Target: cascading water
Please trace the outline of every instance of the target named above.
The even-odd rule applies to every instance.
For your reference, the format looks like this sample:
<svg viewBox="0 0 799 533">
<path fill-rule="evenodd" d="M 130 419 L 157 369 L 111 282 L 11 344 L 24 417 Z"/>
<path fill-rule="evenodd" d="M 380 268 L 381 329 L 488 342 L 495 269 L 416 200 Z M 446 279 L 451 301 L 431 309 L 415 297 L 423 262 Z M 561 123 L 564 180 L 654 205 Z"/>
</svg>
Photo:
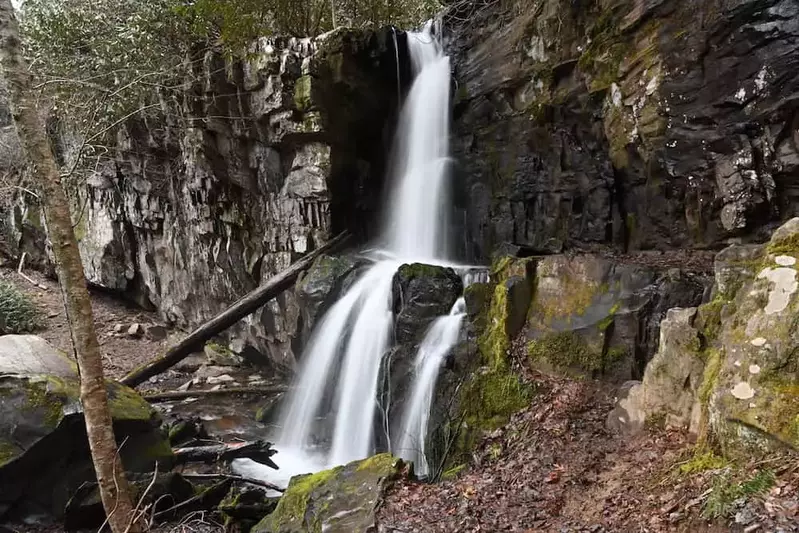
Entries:
<svg viewBox="0 0 799 533">
<path fill-rule="evenodd" d="M 394 183 L 386 224 L 383 234 L 381 256 L 331 308 L 317 326 L 304 353 L 293 393 L 285 404 L 280 417 L 282 431 L 277 440 L 281 469 L 278 476 L 268 476 L 274 481 L 287 481 L 293 475 L 366 457 L 372 452 L 377 391 L 381 362 L 389 346 L 393 321 L 391 298 L 393 276 L 402 263 L 421 261 L 434 264 L 446 264 L 447 253 L 445 212 L 448 207 L 446 176 L 448 160 L 450 61 L 433 35 L 431 23 L 422 32 L 408 33 L 408 47 L 415 76 L 400 117 L 395 143 L 392 176 Z M 318 419 L 326 416 L 334 417 L 332 443 L 327 454 L 320 450 L 308 456 Z M 337 383 L 332 409 L 327 401 L 330 383 Z M 434 327 L 443 320 L 451 327 L 455 319 L 443 316 Z M 438 353 L 431 338 L 427 351 Z M 434 377 L 425 390 L 435 385 Z"/>
<path fill-rule="evenodd" d="M 454 305 L 449 315 L 438 318 L 431 326 L 419 348 L 414 366 L 415 379 L 409 401 L 406 405 L 402 423 L 399 445 L 395 452 L 404 459 L 413 461 L 416 474 L 420 476 L 429 475 L 429 468 L 425 453 L 425 440 L 427 435 L 430 412 L 436 383 L 440 369 L 450 351 L 458 340 L 461 324 L 465 314 L 465 300 L 461 297 Z"/>
</svg>

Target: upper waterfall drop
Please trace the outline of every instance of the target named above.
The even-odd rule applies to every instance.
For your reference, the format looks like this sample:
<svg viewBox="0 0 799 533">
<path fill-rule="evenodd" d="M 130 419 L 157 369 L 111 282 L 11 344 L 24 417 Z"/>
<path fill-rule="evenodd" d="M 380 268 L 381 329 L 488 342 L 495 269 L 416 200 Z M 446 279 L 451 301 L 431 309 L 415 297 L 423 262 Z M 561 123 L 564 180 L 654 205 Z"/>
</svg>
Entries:
<svg viewBox="0 0 799 533">
<path fill-rule="evenodd" d="M 408 34 L 408 47 L 415 78 L 406 100 L 399 120 L 393 157 L 392 177 L 394 181 L 385 231 L 385 244 L 387 251 L 406 261 L 412 260 L 432 262 L 449 258 L 446 212 L 449 207 L 449 193 L 446 182 L 449 153 L 450 60 L 432 32 L 432 23 L 428 23 L 423 32 Z"/>
</svg>

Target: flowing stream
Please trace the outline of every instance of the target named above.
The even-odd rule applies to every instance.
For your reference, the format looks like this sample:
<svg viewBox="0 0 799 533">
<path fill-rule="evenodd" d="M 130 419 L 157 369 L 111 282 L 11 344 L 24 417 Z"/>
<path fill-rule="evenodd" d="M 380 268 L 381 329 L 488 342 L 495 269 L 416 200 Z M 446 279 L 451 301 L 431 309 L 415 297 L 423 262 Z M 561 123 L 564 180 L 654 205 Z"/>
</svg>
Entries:
<svg viewBox="0 0 799 533">
<path fill-rule="evenodd" d="M 313 471 L 367 457 L 374 451 L 374 422 L 381 362 L 391 343 L 393 317 L 391 302 L 393 276 L 401 264 L 415 262 L 454 266 L 448 258 L 446 211 L 449 205 L 447 181 L 450 90 L 450 62 L 433 34 L 431 23 L 422 31 L 408 34 L 408 46 L 414 74 L 414 79 L 400 115 L 393 154 L 391 177 L 393 182 L 381 244 L 380 257 L 340 298 L 317 324 L 302 357 L 292 393 L 284 404 L 280 416 L 281 433 L 276 440 L 280 472 L 253 472 L 252 467 L 239 465 L 240 470 L 286 484 L 292 475 Z M 456 342 L 463 313 L 459 304 L 453 313 L 434 322 L 419 350 L 412 396 L 404 416 L 403 442 L 409 441 L 393 452 L 426 465 L 423 445 L 410 446 L 410 441 L 423 442 L 436 378 L 443 359 Z M 331 419 L 333 440 L 327 448 L 315 444 Z"/>
<path fill-rule="evenodd" d="M 425 453 L 425 442 L 435 386 L 441 367 L 450 351 L 458 340 L 461 324 L 465 314 L 465 302 L 462 296 L 455 304 L 448 316 L 439 317 L 431 326 L 419 348 L 415 362 L 415 377 L 410 398 L 406 405 L 403 417 L 399 446 L 393 451 L 404 459 L 413 461 L 416 475 L 425 476 L 429 475 L 429 467 Z"/>
</svg>

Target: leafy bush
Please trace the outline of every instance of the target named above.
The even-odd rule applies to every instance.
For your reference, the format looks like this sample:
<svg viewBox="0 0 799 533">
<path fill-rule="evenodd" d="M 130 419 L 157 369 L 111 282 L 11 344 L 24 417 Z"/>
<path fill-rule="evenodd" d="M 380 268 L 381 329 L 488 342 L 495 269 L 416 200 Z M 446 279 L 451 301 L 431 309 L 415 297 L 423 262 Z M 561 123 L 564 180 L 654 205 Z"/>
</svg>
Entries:
<svg viewBox="0 0 799 533">
<path fill-rule="evenodd" d="M 41 326 L 41 313 L 37 306 L 29 300 L 27 296 L 11 283 L 6 281 L 0 280 L 0 333 L 5 334 L 14 334 L 34 331 Z"/>
</svg>

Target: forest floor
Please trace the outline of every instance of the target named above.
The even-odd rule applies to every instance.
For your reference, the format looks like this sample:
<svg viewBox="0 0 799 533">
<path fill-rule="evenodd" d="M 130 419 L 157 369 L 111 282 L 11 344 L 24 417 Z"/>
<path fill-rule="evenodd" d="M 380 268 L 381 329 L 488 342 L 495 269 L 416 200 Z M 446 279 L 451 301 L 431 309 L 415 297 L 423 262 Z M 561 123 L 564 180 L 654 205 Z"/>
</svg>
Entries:
<svg viewBox="0 0 799 533">
<path fill-rule="evenodd" d="M 526 379 L 535 383 L 538 393 L 527 409 L 513 417 L 509 424 L 487 436 L 474 453 L 472 463 L 454 478 L 433 485 L 405 479 L 394 485 L 378 511 L 379 532 L 391 533 L 486 532 L 515 531 L 528 533 L 751 532 L 799 533 L 799 457 L 788 455 L 775 456 L 761 463 L 728 464 L 709 454 L 697 454 L 695 446 L 684 432 L 666 427 L 651 427 L 635 437 L 614 435 L 605 430 L 605 419 L 613 403 L 614 388 L 589 380 L 576 380 L 529 374 Z M 108 377 L 117 378 L 162 352 L 182 334 L 171 332 L 162 341 L 126 334 L 131 324 L 158 325 L 157 316 L 125 303 L 108 294 L 92 291 L 93 308 Z M 1 270 L 0 277 L 16 284 L 42 309 L 46 321 L 42 330 L 36 333 L 64 351 L 71 345 L 57 283 L 32 272 L 28 274 L 45 290 L 22 279 L 15 271 Z M 164 524 L 157 532 L 177 531 L 212 532 L 225 530 L 204 516 L 190 517 L 183 524 Z M 193 374 L 177 371 L 163 380 L 155 380 L 142 387 L 148 391 L 172 389 Z M 10 532 L 56 531 L 28 527 Z M 233 408 L 220 404 L 216 410 L 229 411 Z"/>
<path fill-rule="evenodd" d="M 104 371 L 109 378 L 119 379 L 131 370 L 153 359 L 173 338 L 153 340 L 144 335 L 132 336 L 127 334 L 128 328 L 135 323 L 143 326 L 160 324 L 156 314 L 145 311 L 132 303 L 126 303 L 114 295 L 95 290 L 90 290 L 97 334 L 103 354 Z M 55 280 L 50 279 L 35 271 L 26 271 L 25 275 L 36 283 L 35 285 L 23 279 L 15 270 L 1 269 L 0 280 L 4 280 L 12 283 L 40 308 L 43 319 L 43 327 L 34 333 L 46 340 L 62 351 L 70 352 L 72 344 L 59 286 Z"/>
<path fill-rule="evenodd" d="M 502 428 L 487 436 L 475 452 L 472 464 L 455 478 L 434 485 L 405 480 L 392 487 L 378 513 L 381 533 L 493 532 L 556 533 L 764 532 L 783 533 L 799 531 L 799 456 L 777 454 L 766 461 L 731 464 L 707 452 L 699 452 L 685 432 L 665 427 L 651 427 L 635 437 L 615 435 L 606 430 L 605 422 L 614 400 L 614 389 L 594 381 L 528 375 L 539 391 L 532 404 Z"/>
</svg>

